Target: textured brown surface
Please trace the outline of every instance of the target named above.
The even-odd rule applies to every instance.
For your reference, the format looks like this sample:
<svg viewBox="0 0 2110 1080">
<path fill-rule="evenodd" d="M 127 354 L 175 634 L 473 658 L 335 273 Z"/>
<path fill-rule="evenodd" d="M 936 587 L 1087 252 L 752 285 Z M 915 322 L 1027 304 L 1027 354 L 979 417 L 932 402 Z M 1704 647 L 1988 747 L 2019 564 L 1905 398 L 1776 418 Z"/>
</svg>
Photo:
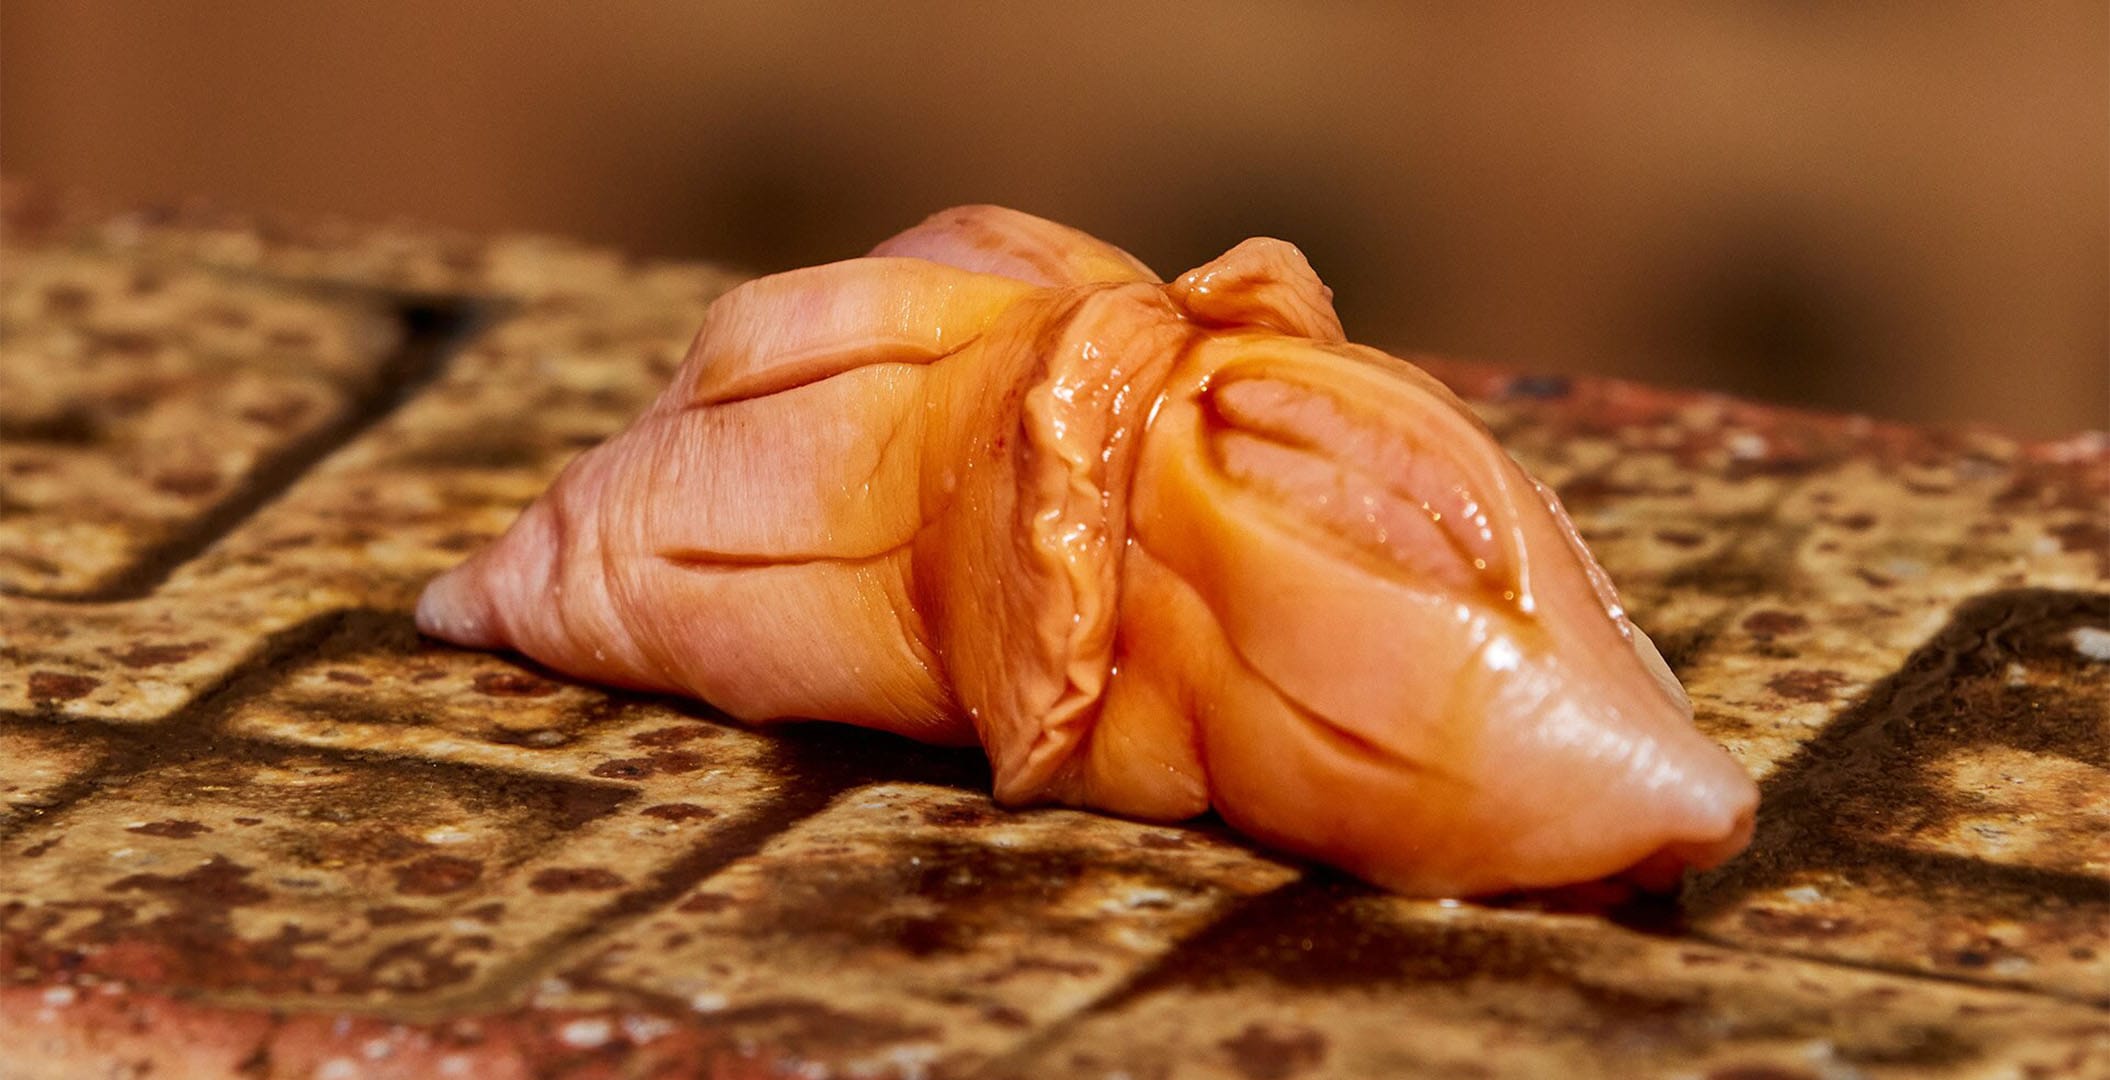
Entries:
<svg viewBox="0 0 2110 1080">
<path fill-rule="evenodd" d="M 1765 800 L 1755 849 L 1671 902 L 1585 889 L 1466 905 L 1396 900 L 1271 857 L 1207 824 L 1168 828 L 1067 811 L 1000 812 L 977 757 L 829 727 L 751 733 L 695 705 L 579 688 L 507 658 L 444 649 L 417 637 L 406 614 L 420 581 L 497 531 L 569 456 L 620 425 L 663 381 L 726 274 L 699 266 L 648 266 L 559 242 L 438 237 L 409 230 L 267 229 L 194 211 L 99 217 L 11 187 L 0 290 L 0 895 L 0 1076 L 1224 1076 L 2085 1076 L 2110 1074 L 2110 451 L 2101 435 L 2043 445 L 1764 410 L 1718 398 L 1433 363 L 1562 496 L 1693 693 L 1702 723 L 1763 781 Z M 215 482 L 147 496 L 178 445 L 211 457 Z M 243 426 L 250 399 L 310 402 L 291 427 Z"/>
</svg>

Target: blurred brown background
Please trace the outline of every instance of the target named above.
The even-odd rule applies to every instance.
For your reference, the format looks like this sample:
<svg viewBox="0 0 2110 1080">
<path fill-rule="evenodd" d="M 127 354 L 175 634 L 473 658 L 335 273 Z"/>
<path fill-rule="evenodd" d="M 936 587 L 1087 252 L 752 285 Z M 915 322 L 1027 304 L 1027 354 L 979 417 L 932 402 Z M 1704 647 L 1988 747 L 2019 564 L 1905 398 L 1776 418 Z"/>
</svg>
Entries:
<svg viewBox="0 0 2110 1080">
<path fill-rule="evenodd" d="M 1336 289 L 1351 335 L 1376 344 L 1490 358 L 1543 370 L 1607 372 L 1917 420 L 1986 420 L 2040 435 L 2110 424 L 2110 24 L 2103 2 L 1857 5 L 1772 0 L 1693 5 L 1061 4 L 603 3 L 107 2 L 8 0 L 0 8 L 0 168 L 119 200 L 206 195 L 242 208 L 554 231 L 652 253 L 711 256 L 766 270 L 848 255 L 943 204 L 1004 201 L 1099 232 L 1172 274 L 1255 232 L 1297 241 Z"/>
</svg>

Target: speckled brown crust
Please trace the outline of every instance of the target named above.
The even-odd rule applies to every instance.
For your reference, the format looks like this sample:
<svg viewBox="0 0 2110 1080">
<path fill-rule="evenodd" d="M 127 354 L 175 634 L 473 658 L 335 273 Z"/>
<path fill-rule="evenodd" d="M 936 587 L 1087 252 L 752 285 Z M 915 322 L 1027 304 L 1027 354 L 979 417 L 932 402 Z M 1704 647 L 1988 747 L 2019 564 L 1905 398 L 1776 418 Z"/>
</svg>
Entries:
<svg viewBox="0 0 2110 1080">
<path fill-rule="evenodd" d="M 333 226 L 279 229 L 197 209 L 102 216 L 11 184 L 4 187 L 6 379 L 52 388 L 47 400 L 0 390 L 0 463 L 58 454 L 43 487 L 0 474 L 0 755 L 0 1076 L 987 1076 L 996 1077 L 1639 1076 L 1756 1077 L 2089 1076 L 2110 1073 L 2110 447 L 2100 434 L 2039 445 L 1765 409 L 1720 398 L 1431 362 L 1562 497 L 1693 694 L 1701 723 L 1761 779 L 1766 796 L 1752 852 L 1665 902 L 1582 889 L 1463 905 L 1402 901 L 1273 859 L 1208 825 L 1171 829 L 1069 811 L 998 811 L 978 757 L 831 727 L 748 732 L 702 706 L 584 689 L 512 660 L 421 641 L 407 614 L 421 580 L 496 533 L 571 455 L 622 424 L 671 372 L 708 301 L 735 279 L 705 266 L 644 266 L 578 245 Z M 149 436 L 208 447 L 222 481 L 147 497 L 139 466 L 173 462 Z M 314 402 L 290 430 L 242 427 L 244 393 Z M 152 382 L 113 420 L 109 385 Z"/>
<path fill-rule="evenodd" d="M 383 391 L 397 326 L 382 306 L 362 300 L 318 298 L 193 269 L 133 259 L 34 248 L 10 251 L 0 270 L 0 500 L 0 591 L 78 598 L 134 593 L 155 564 L 181 559 L 196 537 L 271 478 L 274 468 L 298 470 L 369 399 Z"/>
</svg>

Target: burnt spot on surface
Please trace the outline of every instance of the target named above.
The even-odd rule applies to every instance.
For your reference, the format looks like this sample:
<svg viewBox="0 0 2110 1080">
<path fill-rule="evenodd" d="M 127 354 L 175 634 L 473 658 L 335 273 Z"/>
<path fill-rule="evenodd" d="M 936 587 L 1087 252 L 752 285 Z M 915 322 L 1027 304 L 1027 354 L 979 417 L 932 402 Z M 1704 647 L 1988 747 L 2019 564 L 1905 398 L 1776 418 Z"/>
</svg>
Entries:
<svg viewBox="0 0 2110 1080">
<path fill-rule="evenodd" d="M 529 886 L 533 891 L 545 894 L 575 892 L 594 892 L 621 889 L 626 883 L 622 876 L 608 869 L 596 867 L 551 867 L 538 872 L 529 880 Z"/>
<path fill-rule="evenodd" d="M 1775 610 L 1760 610 L 1747 615 L 1741 623 L 1743 629 L 1755 637 L 1767 640 L 1808 631 L 1810 624 L 1806 617 L 1798 613 Z"/>
<path fill-rule="evenodd" d="M 1842 673 L 1831 670 L 1792 670 L 1773 677 L 1767 683 L 1768 690 L 1782 697 L 1801 702 L 1822 702 L 1831 700 L 1839 690 L 1849 685 L 1851 680 Z"/>
<path fill-rule="evenodd" d="M 86 696 L 100 686 L 100 680 L 84 675 L 46 671 L 35 671 L 30 673 L 28 680 L 29 695 L 35 702 L 46 703 L 79 699 Z"/>
<path fill-rule="evenodd" d="M 440 934 L 426 934 L 395 942 L 377 951 L 365 964 L 359 981 L 370 987 L 408 994 L 432 991 L 466 981 L 475 972 L 472 967 L 462 961 L 461 952 L 475 950 L 463 938 L 449 943 Z"/>
<path fill-rule="evenodd" d="M 708 758 L 696 752 L 685 750 L 660 750 L 641 757 L 612 759 L 594 767 L 590 772 L 592 776 L 603 779 L 636 781 L 655 776 L 681 775 L 694 772 L 708 764 Z"/>
<path fill-rule="evenodd" d="M 1218 1045 L 1235 1069 L 1249 1080 L 1289 1080 L 1321 1064 L 1326 1057 L 1327 1043 L 1323 1036 L 1309 1029 L 1280 1027 L 1273 1024 L 1256 1022 L 1246 1026 L 1238 1035 L 1221 1041 Z"/>
<path fill-rule="evenodd" d="M 247 881 L 253 870 L 235 864 L 224 856 L 216 855 L 203 864 L 181 875 L 135 874 L 114 881 L 109 888 L 114 893 L 136 890 L 159 894 L 175 899 L 181 905 L 222 909 L 261 903 L 271 898 L 270 893 Z"/>
<path fill-rule="evenodd" d="M 483 877 L 484 867 L 480 861 L 454 856 L 432 855 L 394 869 L 396 891 L 411 896 L 438 896 L 462 891 L 477 883 Z"/>
<path fill-rule="evenodd" d="M 122 650 L 104 650 L 113 659 L 129 668 L 140 669 L 176 664 L 189 659 L 209 647 L 208 642 L 192 641 L 180 643 L 136 643 Z"/>
<path fill-rule="evenodd" d="M 925 824 L 952 827 L 970 827 L 986 825 L 999 820 L 1004 812 L 993 805 L 970 802 L 948 802 L 927 804 L 918 808 L 918 815 Z"/>
<path fill-rule="evenodd" d="M 658 804 L 642 808 L 638 813 L 658 820 L 670 822 L 684 822 L 714 819 L 719 816 L 717 810 L 689 803 L 678 802 Z"/>
<path fill-rule="evenodd" d="M 378 928 L 432 920 L 440 917 L 438 913 L 397 905 L 386 905 L 367 909 L 365 916 L 369 924 Z"/>
<path fill-rule="evenodd" d="M 1803 1070 L 1768 1064 L 1748 1064 L 1727 1066 L 1711 1070 L 1706 1075 L 1706 1080 L 1818 1080 L 1816 1074 Z"/>
<path fill-rule="evenodd" d="M 624 780 L 642 780 L 654 774 L 653 760 L 649 758 L 627 758 L 610 760 L 594 767 L 590 772 L 592 776 L 605 779 Z"/>
<path fill-rule="evenodd" d="M 213 831 L 208 826 L 196 821 L 176 819 L 131 825 L 127 828 L 129 832 L 157 837 L 175 839 L 186 839 Z"/>
<path fill-rule="evenodd" d="M 0 441 L 73 447 L 93 446 L 106 440 L 108 435 L 101 420 L 86 407 L 76 404 L 52 412 L 26 415 L 0 412 Z"/>
<path fill-rule="evenodd" d="M 700 739 L 709 738 L 718 734 L 718 729 L 707 725 L 689 724 L 652 730 L 631 736 L 630 743 L 643 747 L 676 747 Z"/>
<path fill-rule="evenodd" d="M 560 685 L 526 672 L 485 672 L 474 676 L 473 685 L 476 691 L 487 696 L 509 698 L 534 698 L 552 695 L 560 689 Z"/>
</svg>

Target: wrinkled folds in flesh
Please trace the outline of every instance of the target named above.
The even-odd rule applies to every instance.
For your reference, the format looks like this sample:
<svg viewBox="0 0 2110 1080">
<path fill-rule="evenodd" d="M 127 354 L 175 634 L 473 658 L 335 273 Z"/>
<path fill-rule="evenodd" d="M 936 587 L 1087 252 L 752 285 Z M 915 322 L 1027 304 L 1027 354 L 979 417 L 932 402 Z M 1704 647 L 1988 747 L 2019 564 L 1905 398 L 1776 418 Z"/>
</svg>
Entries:
<svg viewBox="0 0 2110 1080">
<path fill-rule="evenodd" d="M 424 631 L 471 647 L 508 647 L 585 680 L 696 696 L 747 722 L 813 717 L 879 728 L 935 743 L 984 746 L 1004 803 L 1061 802 L 1165 821 L 1214 810 L 1242 832 L 1408 893 L 1471 894 L 1627 875 L 1654 886 L 1730 857 L 1748 841 L 1757 794 L 1746 774 L 1692 726 L 1689 702 L 1650 642 L 1630 621 L 1554 495 L 1526 474 L 1449 391 L 1410 363 L 1346 342 L 1326 289 L 1292 245 L 1255 238 L 1167 285 L 1127 253 L 1069 228 L 992 206 L 945 211 L 858 258 L 753 280 L 717 301 L 673 385 L 631 428 L 578 458 L 499 541 L 431 584 L 417 610 Z"/>
</svg>

